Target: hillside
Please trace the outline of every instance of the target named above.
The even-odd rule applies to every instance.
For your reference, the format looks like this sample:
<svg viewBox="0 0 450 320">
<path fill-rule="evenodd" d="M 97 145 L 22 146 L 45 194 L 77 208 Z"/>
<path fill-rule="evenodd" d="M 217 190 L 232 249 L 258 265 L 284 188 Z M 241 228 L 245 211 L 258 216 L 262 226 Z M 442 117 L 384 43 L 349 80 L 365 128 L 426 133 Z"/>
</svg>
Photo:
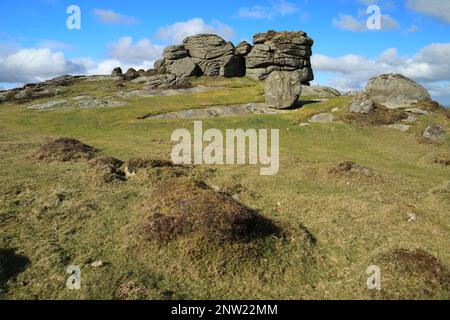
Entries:
<svg viewBox="0 0 450 320">
<path fill-rule="evenodd" d="M 168 163 L 173 145 L 170 134 L 177 128 L 193 129 L 193 119 L 169 118 L 160 115 L 173 112 L 250 104 L 264 103 L 264 82 L 245 78 L 200 77 L 176 89 L 142 92 L 143 83 L 118 81 L 110 77 L 78 78 L 56 96 L 0 105 L 0 254 L 4 267 L 0 277 L 1 297 L 7 299 L 363 299 L 450 298 L 450 134 L 437 143 L 421 137 L 429 124 L 438 124 L 450 133 L 450 113 L 443 109 L 433 109 L 415 120 L 407 132 L 388 127 L 402 120 L 397 111 L 379 111 L 371 119 L 348 114 L 347 107 L 352 100 L 350 96 L 331 97 L 303 96 L 301 108 L 269 112 L 235 112 L 224 117 L 219 113 L 203 119 L 203 126 L 210 128 L 275 128 L 280 129 L 280 172 L 274 176 L 260 176 L 259 167 L 247 165 L 175 167 Z M 164 223 L 157 239 L 151 236 L 156 222 L 150 214 L 156 205 L 194 220 L 192 228 L 164 242 Z M 225 216 L 223 221 L 204 221 L 210 212 L 220 212 L 222 207 L 231 208 L 259 227 L 231 242 L 225 235 L 234 230 L 235 216 Z M 86 159 L 75 158 L 50 143 L 60 137 L 76 139 L 95 149 L 78 146 Z M 383 269 L 383 290 L 368 291 L 366 269 L 377 264 Z M 81 266 L 82 290 L 66 290 L 67 268 L 70 264 Z M 115 158 L 134 166 L 133 175 L 125 178 L 111 159 L 94 161 L 98 155 Z M 337 121 L 330 123 L 308 123 L 313 115 L 332 113 Z M 150 162 L 135 159 L 164 160 Z"/>
</svg>

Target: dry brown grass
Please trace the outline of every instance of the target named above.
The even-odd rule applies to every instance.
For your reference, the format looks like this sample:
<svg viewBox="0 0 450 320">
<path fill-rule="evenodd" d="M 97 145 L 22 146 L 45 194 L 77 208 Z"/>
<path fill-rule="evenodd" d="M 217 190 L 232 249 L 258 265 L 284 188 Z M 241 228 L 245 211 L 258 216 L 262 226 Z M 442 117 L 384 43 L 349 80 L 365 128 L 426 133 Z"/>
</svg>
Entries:
<svg viewBox="0 0 450 320">
<path fill-rule="evenodd" d="M 384 106 L 377 104 L 376 109 L 372 112 L 368 114 L 346 113 L 343 115 L 341 120 L 348 123 L 360 126 L 376 126 L 391 125 L 402 121 L 408 118 L 408 114 L 401 110 L 397 110 L 389 109 Z"/>
<path fill-rule="evenodd" d="M 207 241 L 220 242 L 246 242 L 256 238 L 266 237 L 279 232 L 278 228 L 270 221 L 264 218 L 257 212 L 242 205 L 228 195 L 215 192 L 205 184 L 185 177 L 175 179 L 171 179 L 159 185 L 149 198 L 145 199 L 141 209 L 146 218 L 142 231 L 145 238 L 164 243 L 183 235 L 198 234 Z"/>
</svg>

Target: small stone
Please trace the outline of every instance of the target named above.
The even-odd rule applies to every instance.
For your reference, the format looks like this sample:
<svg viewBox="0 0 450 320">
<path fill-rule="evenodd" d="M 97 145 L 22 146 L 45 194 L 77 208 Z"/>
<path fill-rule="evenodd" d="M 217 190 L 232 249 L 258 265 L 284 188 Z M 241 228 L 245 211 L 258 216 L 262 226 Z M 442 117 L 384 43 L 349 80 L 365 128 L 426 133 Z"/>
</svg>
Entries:
<svg viewBox="0 0 450 320">
<path fill-rule="evenodd" d="M 409 212 L 408 214 L 407 212 L 408 220 L 406 221 L 411 222 L 416 222 L 417 220 L 417 214 L 412 212 Z"/>
<path fill-rule="evenodd" d="M 404 110 L 409 113 L 411 113 L 419 115 L 428 115 L 429 113 L 428 111 L 417 108 L 412 108 Z"/>
<path fill-rule="evenodd" d="M 335 120 L 335 116 L 329 113 L 322 113 L 324 114 L 319 114 L 312 117 L 310 120 L 311 123 L 327 123 L 334 122 Z"/>
<path fill-rule="evenodd" d="M 104 262 L 102 261 L 96 261 L 92 263 L 91 266 L 91 267 L 96 268 L 100 268 L 104 266 Z"/>
</svg>

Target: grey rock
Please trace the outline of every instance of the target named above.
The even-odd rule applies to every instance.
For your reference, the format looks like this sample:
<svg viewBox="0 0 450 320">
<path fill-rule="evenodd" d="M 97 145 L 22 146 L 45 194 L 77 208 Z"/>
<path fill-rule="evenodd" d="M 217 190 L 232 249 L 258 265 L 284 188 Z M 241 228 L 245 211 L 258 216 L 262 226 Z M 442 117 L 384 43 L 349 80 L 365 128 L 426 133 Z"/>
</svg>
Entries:
<svg viewBox="0 0 450 320">
<path fill-rule="evenodd" d="M 310 120 L 311 123 L 327 123 L 334 122 L 335 120 L 335 116 L 329 113 L 321 113 L 323 114 L 314 115 Z"/>
<path fill-rule="evenodd" d="M 412 108 L 404 110 L 409 113 L 420 115 L 428 115 L 429 113 L 428 111 L 417 108 Z"/>
<path fill-rule="evenodd" d="M 349 106 L 348 111 L 354 113 L 367 114 L 371 112 L 375 109 L 375 103 L 366 93 L 362 92 L 355 95 L 350 105 Z"/>
<path fill-rule="evenodd" d="M 135 79 L 139 77 L 139 72 L 132 68 L 129 68 L 127 72 L 124 75 L 124 79 L 130 81 Z"/>
<path fill-rule="evenodd" d="M 366 87 L 367 94 L 377 103 L 382 104 L 391 109 L 408 107 L 415 103 L 423 101 L 432 101 L 430 96 L 426 89 L 412 80 L 407 78 L 403 75 L 390 73 L 391 74 L 386 74 L 370 79 Z"/>
<path fill-rule="evenodd" d="M 189 57 L 189 54 L 184 45 L 176 45 L 165 48 L 163 55 L 164 59 L 169 60 L 177 60 Z"/>
<path fill-rule="evenodd" d="M 122 69 L 119 67 L 115 68 L 114 68 L 111 74 L 112 77 L 122 77 L 123 75 Z"/>
<path fill-rule="evenodd" d="M 436 124 L 433 124 L 426 128 L 426 129 L 423 134 L 423 137 L 431 140 L 436 141 L 440 140 L 444 138 L 446 133 L 445 131 L 441 126 Z"/>
<path fill-rule="evenodd" d="M 304 78 L 302 84 L 307 84 L 315 78 L 311 67 L 310 58 L 312 54 L 311 48 L 313 44 L 313 40 L 303 31 L 283 32 L 267 31 L 269 32 L 256 34 L 253 39 L 254 45 L 246 60 L 247 75 L 255 79 L 263 80 L 269 76 L 273 71 L 288 71 L 301 70 Z"/>
<path fill-rule="evenodd" d="M 394 124 L 386 126 L 389 127 L 389 128 L 399 130 L 403 132 L 407 132 L 410 128 L 411 127 L 410 125 L 400 124 Z"/>
<path fill-rule="evenodd" d="M 196 76 L 200 74 L 200 70 L 198 66 L 194 63 L 192 59 L 188 57 L 187 57 L 177 60 L 176 60 L 167 65 L 166 70 L 170 73 L 175 75 L 178 77 L 185 77 Z"/>
<path fill-rule="evenodd" d="M 245 57 L 246 56 L 250 53 L 253 47 L 246 41 L 242 41 L 236 46 L 235 51 L 236 54 L 240 55 Z"/>
<path fill-rule="evenodd" d="M 266 104 L 273 108 L 278 109 L 284 109 L 289 108 L 295 106 L 302 91 L 302 77 L 301 72 L 297 71 L 276 71 L 272 72 L 266 80 L 265 89 L 265 94 Z"/>
<path fill-rule="evenodd" d="M 333 98 L 341 96 L 341 93 L 337 90 L 333 88 L 325 86 L 321 86 L 318 85 L 314 86 L 303 86 L 301 96 L 309 97 L 326 98 Z"/>
<path fill-rule="evenodd" d="M 260 114 L 276 114 L 283 111 L 276 110 L 269 108 L 263 103 L 252 103 L 254 104 L 232 105 L 222 106 L 218 106 L 202 109 L 196 109 L 186 110 L 164 114 L 155 115 L 144 118 L 146 119 L 150 119 L 154 120 L 159 119 L 204 119 L 213 118 L 234 117 L 243 115 Z"/>
</svg>

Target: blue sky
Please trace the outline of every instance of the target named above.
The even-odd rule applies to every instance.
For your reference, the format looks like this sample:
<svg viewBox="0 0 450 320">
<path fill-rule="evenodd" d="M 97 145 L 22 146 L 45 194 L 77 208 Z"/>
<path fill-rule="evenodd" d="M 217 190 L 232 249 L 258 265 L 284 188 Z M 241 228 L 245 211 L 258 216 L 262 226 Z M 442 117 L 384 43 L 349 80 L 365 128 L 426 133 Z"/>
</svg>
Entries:
<svg viewBox="0 0 450 320">
<path fill-rule="evenodd" d="M 313 62 L 317 83 L 331 85 L 343 91 L 347 90 L 360 89 L 371 76 L 390 71 L 403 73 L 427 87 L 435 99 L 450 106 L 450 0 L 345 0 L 327 1 L 323 0 L 195 1 L 163 1 L 114 0 L 110 1 L 20 0 L 0 0 L 0 87 L 10 87 L 22 83 L 41 80 L 66 73 L 109 73 L 116 64 L 126 68 L 130 66 L 150 68 L 159 57 L 164 46 L 179 42 L 184 36 L 199 32 L 217 33 L 236 44 L 243 39 L 251 41 L 253 34 L 270 30 L 304 30 L 315 40 Z M 81 30 L 70 30 L 66 27 L 67 7 L 74 4 L 81 8 Z M 368 30 L 366 25 L 368 5 L 378 5 L 381 10 L 381 30 Z"/>
</svg>

